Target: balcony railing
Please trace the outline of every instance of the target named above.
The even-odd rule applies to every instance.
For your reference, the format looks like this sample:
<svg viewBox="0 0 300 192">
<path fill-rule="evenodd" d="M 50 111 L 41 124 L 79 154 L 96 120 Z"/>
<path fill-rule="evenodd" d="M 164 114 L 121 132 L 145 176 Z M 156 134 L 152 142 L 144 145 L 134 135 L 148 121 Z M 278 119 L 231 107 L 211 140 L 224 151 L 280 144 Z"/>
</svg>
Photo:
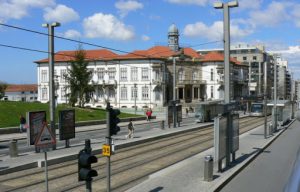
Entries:
<svg viewBox="0 0 300 192">
<path fill-rule="evenodd" d="M 178 80 L 178 84 L 180 85 L 195 84 L 206 84 L 206 80 Z"/>
</svg>

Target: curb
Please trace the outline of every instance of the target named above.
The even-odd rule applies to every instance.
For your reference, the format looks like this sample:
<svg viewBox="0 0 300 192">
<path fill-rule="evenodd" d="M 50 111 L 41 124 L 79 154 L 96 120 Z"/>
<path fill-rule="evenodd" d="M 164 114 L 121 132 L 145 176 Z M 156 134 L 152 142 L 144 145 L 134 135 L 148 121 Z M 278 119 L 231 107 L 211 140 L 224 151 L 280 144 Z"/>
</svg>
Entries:
<svg viewBox="0 0 300 192">
<path fill-rule="evenodd" d="M 243 170 L 252 162 L 268 147 L 289 127 L 295 120 L 294 118 L 288 125 L 284 126 L 284 128 L 271 140 L 261 149 L 254 155 L 243 165 L 239 168 L 231 175 L 221 184 L 218 186 L 212 191 L 217 192 L 218 192 L 223 189 L 226 185 L 227 184 L 236 176 Z"/>
</svg>

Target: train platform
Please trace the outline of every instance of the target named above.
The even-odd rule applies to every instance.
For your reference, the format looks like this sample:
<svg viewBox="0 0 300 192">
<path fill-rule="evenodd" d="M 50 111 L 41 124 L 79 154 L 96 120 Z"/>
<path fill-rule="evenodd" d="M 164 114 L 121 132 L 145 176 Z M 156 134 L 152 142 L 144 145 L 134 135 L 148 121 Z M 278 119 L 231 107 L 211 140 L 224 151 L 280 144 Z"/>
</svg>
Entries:
<svg viewBox="0 0 300 192">
<path fill-rule="evenodd" d="M 214 163 L 213 180 L 209 182 L 204 180 L 204 158 L 208 155 L 214 155 L 214 148 L 211 148 L 203 152 L 153 174 L 149 176 L 147 180 L 126 191 L 127 192 L 138 192 L 143 191 L 156 192 L 160 191 L 169 192 L 180 192 L 184 191 L 193 192 L 201 192 L 220 191 L 225 185 L 254 160 L 283 133 L 290 124 L 282 128 L 272 136 L 271 136 L 264 140 L 264 127 L 262 126 L 256 128 L 241 135 L 240 136 L 240 142 L 239 149 L 236 153 L 236 160 L 228 169 L 223 172 L 217 172 L 217 163 Z M 300 126 L 300 122 L 293 122 L 291 126 Z M 244 191 L 242 187 L 239 191 Z M 253 190 L 257 192 L 261 190 Z M 235 191 L 227 190 L 233 192 Z"/>
</svg>

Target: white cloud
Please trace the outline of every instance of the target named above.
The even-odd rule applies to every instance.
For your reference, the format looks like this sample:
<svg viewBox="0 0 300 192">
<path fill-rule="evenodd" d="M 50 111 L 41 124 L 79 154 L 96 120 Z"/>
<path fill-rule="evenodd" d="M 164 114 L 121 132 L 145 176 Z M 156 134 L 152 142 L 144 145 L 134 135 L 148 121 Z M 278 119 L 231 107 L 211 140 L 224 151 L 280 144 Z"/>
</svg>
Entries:
<svg viewBox="0 0 300 192">
<path fill-rule="evenodd" d="M 186 25 L 183 32 L 185 36 L 192 37 L 203 37 L 210 40 L 219 40 L 223 39 L 223 21 L 216 21 L 210 26 L 208 26 L 201 22 L 198 22 L 194 24 L 190 24 Z M 242 29 L 236 24 L 232 23 L 230 31 L 231 31 L 231 36 L 234 38 L 239 38 L 244 37 L 254 32 L 250 29 Z"/>
<path fill-rule="evenodd" d="M 243 10 L 248 9 L 246 10 L 253 9 L 258 9 L 260 8 L 263 1 L 264 0 L 250 0 L 252 1 L 246 0 L 239 0 L 239 6 L 237 10 Z"/>
<path fill-rule="evenodd" d="M 140 9 L 144 8 L 143 7 L 143 4 L 137 1 L 133 0 L 130 0 L 126 1 L 122 0 L 117 2 L 116 1 L 115 6 L 119 11 L 121 17 L 125 17 L 129 12 L 134 11 Z"/>
<path fill-rule="evenodd" d="M 72 30 L 67 30 L 63 35 L 65 38 L 78 39 L 81 37 L 81 33 L 75 30 L 71 29 Z"/>
<path fill-rule="evenodd" d="M 165 0 L 169 2 L 169 3 L 182 4 L 190 4 L 195 5 L 204 6 L 210 1 L 208 0 Z"/>
<path fill-rule="evenodd" d="M 29 15 L 29 9 L 34 8 L 44 8 L 48 6 L 52 6 L 55 5 L 55 1 L 53 0 L 1 0 L 0 3 L 1 10 L 0 14 L 0 18 L 2 21 L 6 21 L 10 19 L 21 19 L 26 16 Z"/>
<path fill-rule="evenodd" d="M 289 13 L 288 15 L 287 9 L 290 5 L 289 3 L 279 2 L 273 2 L 264 10 L 260 10 L 251 12 L 250 15 L 250 20 L 254 25 L 258 26 L 264 26 L 273 27 L 285 21 L 289 18 Z"/>
<path fill-rule="evenodd" d="M 78 13 L 71 8 L 68 7 L 64 5 L 58 5 L 54 8 L 47 8 L 45 9 L 44 18 L 47 22 L 53 22 L 55 21 L 63 23 L 67 23 L 73 21 L 75 21 L 79 19 L 79 17 Z"/>
<path fill-rule="evenodd" d="M 299 13 L 300 8 L 300 4 L 293 6 L 293 9 L 291 13 L 292 17 L 294 20 L 295 25 L 298 27 L 300 27 L 300 11 Z"/>
<path fill-rule="evenodd" d="M 149 41 L 150 39 L 150 37 L 146 35 L 142 35 L 142 40 L 145 41 Z"/>
<path fill-rule="evenodd" d="M 126 25 L 120 21 L 114 16 L 110 14 L 97 13 L 92 16 L 84 19 L 83 24 L 83 25 L 85 32 L 85 36 L 89 38 L 103 38 L 117 40 L 129 40 L 133 38 L 134 36 L 134 32 L 131 26 L 126 26 Z"/>
</svg>

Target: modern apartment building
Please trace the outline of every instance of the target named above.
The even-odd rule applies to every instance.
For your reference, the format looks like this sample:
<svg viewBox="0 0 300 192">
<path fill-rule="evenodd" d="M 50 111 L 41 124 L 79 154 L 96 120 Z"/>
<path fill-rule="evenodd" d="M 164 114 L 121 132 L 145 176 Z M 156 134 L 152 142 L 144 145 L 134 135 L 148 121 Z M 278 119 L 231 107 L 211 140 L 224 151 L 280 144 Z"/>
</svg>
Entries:
<svg viewBox="0 0 300 192">
<path fill-rule="evenodd" d="M 263 78 L 264 80 L 264 64 L 267 63 L 267 93 L 271 92 L 272 87 L 273 83 L 273 67 L 274 63 L 272 58 L 265 50 L 264 46 L 260 45 L 254 46 L 243 44 L 240 44 L 232 46 L 231 45 L 230 56 L 234 58 L 238 61 L 243 65 L 248 66 L 248 74 L 243 75 L 247 75 L 248 87 L 248 94 L 246 95 L 253 96 L 258 96 L 263 94 L 264 83 Z M 208 50 L 199 50 L 197 51 L 200 55 L 204 55 L 210 52 L 216 52 L 223 53 L 223 49 L 210 49 Z M 269 93 L 268 97 L 269 98 L 272 96 Z"/>
</svg>

